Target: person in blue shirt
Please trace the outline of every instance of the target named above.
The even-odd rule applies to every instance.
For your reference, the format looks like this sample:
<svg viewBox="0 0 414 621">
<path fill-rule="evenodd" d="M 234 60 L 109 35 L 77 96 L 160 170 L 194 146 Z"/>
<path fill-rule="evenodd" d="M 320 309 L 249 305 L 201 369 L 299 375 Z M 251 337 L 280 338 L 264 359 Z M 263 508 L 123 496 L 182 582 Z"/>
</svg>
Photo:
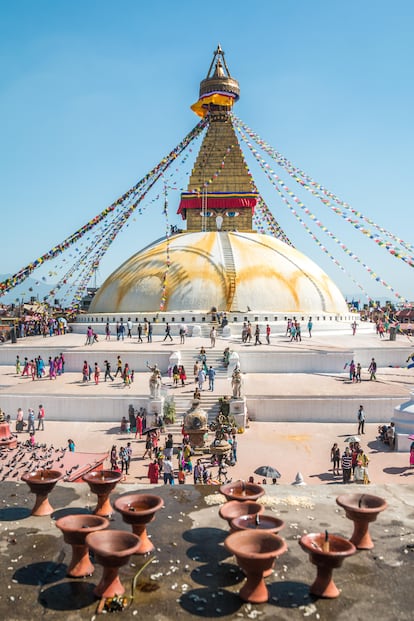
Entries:
<svg viewBox="0 0 414 621">
<path fill-rule="evenodd" d="M 214 384 L 216 372 L 214 368 L 211 366 L 210 365 L 208 372 L 209 386 L 209 390 L 213 391 L 214 389 Z"/>
</svg>

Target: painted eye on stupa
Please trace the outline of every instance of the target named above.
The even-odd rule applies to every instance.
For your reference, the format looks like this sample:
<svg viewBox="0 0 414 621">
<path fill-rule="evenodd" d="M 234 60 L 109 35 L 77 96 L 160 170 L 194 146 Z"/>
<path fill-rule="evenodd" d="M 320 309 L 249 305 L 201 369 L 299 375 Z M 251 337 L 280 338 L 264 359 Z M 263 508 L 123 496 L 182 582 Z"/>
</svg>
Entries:
<svg viewBox="0 0 414 621">
<path fill-rule="evenodd" d="M 205 212 L 204 214 L 204 212 L 200 212 L 200 216 L 205 217 L 213 217 L 214 215 L 214 213 L 209 211 Z"/>
<path fill-rule="evenodd" d="M 237 217 L 239 214 L 239 212 L 229 211 L 231 212 L 226 212 L 225 216 L 226 215 L 228 217 Z"/>
</svg>

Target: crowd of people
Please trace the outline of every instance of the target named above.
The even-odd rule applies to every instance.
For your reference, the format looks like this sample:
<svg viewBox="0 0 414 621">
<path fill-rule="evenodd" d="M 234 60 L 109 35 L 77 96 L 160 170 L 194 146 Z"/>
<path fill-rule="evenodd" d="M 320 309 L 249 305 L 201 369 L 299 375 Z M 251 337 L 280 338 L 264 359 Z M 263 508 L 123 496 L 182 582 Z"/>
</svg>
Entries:
<svg viewBox="0 0 414 621">
<path fill-rule="evenodd" d="M 124 387 L 128 387 L 131 388 L 131 385 L 134 381 L 135 371 L 129 367 L 129 363 L 122 364 L 121 355 L 117 355 L 116 371 L 113 377 L 111 373 L 111 363 L 107 360 L 104 361 L 104 383 L 108 380 L 114 382 L 116 377 L 119 375 L 123 383 Z M 87 360 L 84 360 L 82 368 L 82 382 L 87 383 L 93 380 L 96 386 L 100 383 L 101 375 L 101 369 L 96 361 L 93 367 L 91 365 Z"/>
<path fill-rule="evenodd" d="M 369 484 L 370 482 L 368 470 L 369 458 L 360 445 L 359 441 L 351 442 L 342 452 L 337 443 L 334 443 L 330 452 L 330 459 L 332 466 L 332 470 L 333 476 L 342 476 L 342 480 L 344 484 L 353 482 L 361 484 Z"/>
<path fill-rule="evenodd" d="M 23 377 L 30 377 L 33 381 L 47 377 L 51 380 L 55 380 L 65 372 L 65 358 L 62 352 L 57 356 L 49 356 L 47 362 L 44 361 L 41 355 L 29 360 L 29 357 L 24 357 L 23 362 L 18 354 L 16 357 L 15 368 L 16 375 Z"/>
</svg>

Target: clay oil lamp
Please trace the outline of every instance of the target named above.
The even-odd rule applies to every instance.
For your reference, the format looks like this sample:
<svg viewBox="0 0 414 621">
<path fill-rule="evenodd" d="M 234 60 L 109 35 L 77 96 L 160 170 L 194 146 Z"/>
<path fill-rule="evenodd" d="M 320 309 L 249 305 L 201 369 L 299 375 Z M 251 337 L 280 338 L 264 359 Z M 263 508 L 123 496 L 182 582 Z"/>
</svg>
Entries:
<svg viewBox="0 0 414 621">
<path fill-rule="evenodd" d="M 263 513 L 264 509 L 263 505 L 255 501 L 249 501 L 241 502 L 237 500 L 233 500 L 225 503 L 220 507 L 219 512 L 220 517 L 227 522 L 230 528 L 232 527 L 231 522 L 234 518 L 240 517 L 242 515 L 246 516 L 251 515 L 255 516 L 259 514 Z"/>
<path fill-rule="evenodd" d="M 102 516 L 83 514 L 77 515 L 68 515 L 61 518 L 56 521 L 56 526 L 62 531 L 65 542 L 71 545 L 72 549 L 72 557 L 67 570 L 67 575 L 76 578 L 84 577 L 90 575 L 94 572 L 94 566 L 89 557 L 89 550 L 85 542 L 86 536 L 93 532 L 105 529 L 109 526 L 109 520 Z"/>
<path fill-rule="evenodd" d="M 96 515 L 106 517 L 112 515 L 113 511 L 109 498 L 110 494 L 122 477 L 122 473 L 110 470 L 103 470 L 86 473 L 82 478 L 89 486 L 92 492 L 97 495 L 97 505 L 93 512 Z"/>
<path fill-rule="evenodd" d="M 160 496 L 142 493 L 133 493 L 118 497 L 114 503 L 115 509 L 121 513 L 124 522 L 131 525 L 133 533 L 140 537 L 140 547 L 137 554 L 146 554 L 154 550 L 154 546 L 148 536 L 146 527 L 148 523 L 155 519 L 155 513 L 164 506 L 163 500 Z"/>
<path fill-rule="evenodd" d="M 139 548 L 140 542 L 139 537 L 134 534 L 127 531 L 113 530 L 103 530 L 93 532 L 87 535 L 85 541 L 87 546 L 93 551 L 96 562 L 103 566 L 103 572 L 101 580 L 94 590 L 94 594 L 100 598 L 108 598 L 125 594 L 125 589 L 120 580 L 118 572 L 120 567 L 128 563 L 129 559 L 132 554 L 136 553 Z"/>
<path fill-rule="evenodd" d="M 350 540 L 358 549 L 372 549 L 374 546 L 369 531 L 369 523 L 375 521 L 379 513 L 388 507 L 386 500 L 380 497 L 368 494 L 343 494 L 336 498 L 337 504 L 345 509 L 346 517 L 354 522 L 354 530 Z"/>
<path fill-rule="evenodd" d="M 225 496 L 228 501 L 233 500 L 241 501 L 242 502 L 250 500 L 255 501 L 259 498 L 264 495 L 265 491 L 260 485 L 240 480 L 233 482 L 227 483 L 220 486 L 220 492 Z"/>
<path fill-rule="evenodd" d="M 310 588 L 310 593 L 316 596 L 326 598 L 336 598 L 340 593 L 333 580 L 332 575 L 335 568 L 340 567 L 346 558 L 356 553 L 356 548 L 349 540 L 337 535 L 328 534 L 326 530 L 325 533 L 315 533 L 303 535 L 300 540 L 299 543 L 303 550 L 308 553 L 312 564 L 316 565 L 317 569 L 317 576 Z"/>
<path fill-rule="evenodd" d="M 247 529 L 258 530 L 262 530 L 276 534 L 285 527 L 285 522 L 277 517 L 271 515 L 259 514 L 253 515 L 241 515 L 236 517 L 231 520 L 231 526 L 233 531 L 245 530 Z"/>
<path fill-rule="evenodd" d="M 1 416 L 0 425 L 0 451 L 4 448 L 9 449 L 13 449 L 17 447 L 17 438 L 15 434 L 11 433 L 9 423 L 5 420 L 4 416 L 0 409 L 0 418 Z"/>
<path fill-rule="evenodd" d="M 263 603 L 268 601 L 269 595 L 267 587 L 264 580 L 264 576 L 269 573 L 272 569 L 275 559 L 287 550 L 286 542 L 280 536 L 261 530 L 252 530 L 249 529 L 231 533 L 225 540 L 224 544 L 227 550 L 235 556 L 238 564 L 245 574 L 246 580 L 239 592 L 239 596 L 245 601 L 252 603 Z"/>
<path fill-rule="evenodd" d="M 53 509 L 49 502 L 48 497 L 49 493 L 52 491 L 56 484 L 63 476 L 60 470 L 40 469 L 34 472 L 22 475 L 21 479 L 27 483 L 30 489 L 30 492 L 36 494 L 36 499 L 35 504 L 31 512 L 31 515 L 36 516 L 47 516 L 53 513 Z"/>
<path fill-rule="evenodd" d="M 260 530 L 276 534 L 286 526 L 284 521 L 274 516 L 261 514 L 257 514 L 255 515 L 241 515 L 231 520 L 231 531 L 233 532 L 250 529 L 255 530 Z M 266 577 L 272 574 L 273 568 L 271 567 L 270 569 L 264 572 L 264 576 Z M 240 503 L 243 505 L 247 503 Z"/>
</svg>

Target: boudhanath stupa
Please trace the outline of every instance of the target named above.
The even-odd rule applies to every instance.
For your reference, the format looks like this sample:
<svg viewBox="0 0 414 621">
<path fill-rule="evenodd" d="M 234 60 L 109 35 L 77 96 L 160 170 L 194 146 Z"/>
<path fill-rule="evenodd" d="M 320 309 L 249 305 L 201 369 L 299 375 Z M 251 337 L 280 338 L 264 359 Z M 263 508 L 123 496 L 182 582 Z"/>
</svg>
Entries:
<svg viewBox="0 0 414 621">
<path fill-rule="evenodd" d="M 251 311 L 272 322 L 277 314 L 302 315 L 325 318 L 349 319 L 350 314 L 344 298 L 337 286 L 319 266 L 293 246 L 285 233 L 275 220 L 274 229 L 278 232 L 274 236 L 257 232 L 253 225 L 254 210 L 261 197 L 249 171 L 235 131 L 232 110 L 240 95 L 239 83 L 230 74 L 222 49 L 218 46 L 205 79 L 201 81 L 198 101 L 192 107 L 193 111 L 206 120 L 207 129 L 193 167 L 186 192 L 182 192 L 177 208 L 186 230 L 152 243 L 128 259 L 107 278 L 97 292 L 89 310 L 95 321 L 124 314 L 159 313 L 161 307 L 165 320 L 174 313 L 208 314 L 213 308 L 226 313 L 230 321 L 238 321 L 231 316 Z M 166 256 L 168 256 L 168 269 L 166 273 Z"/>
</svg>

